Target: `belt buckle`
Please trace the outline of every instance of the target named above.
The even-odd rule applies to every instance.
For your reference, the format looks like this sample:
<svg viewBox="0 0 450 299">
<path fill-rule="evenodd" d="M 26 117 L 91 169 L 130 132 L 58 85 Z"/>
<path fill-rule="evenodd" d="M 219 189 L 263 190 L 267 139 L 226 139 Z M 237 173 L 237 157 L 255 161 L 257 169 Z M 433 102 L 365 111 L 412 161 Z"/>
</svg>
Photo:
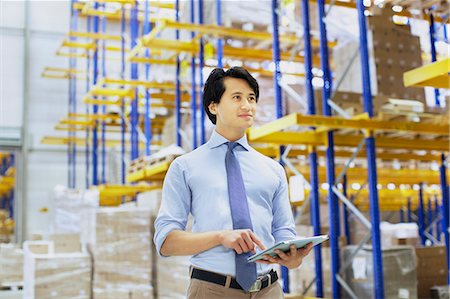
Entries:
<svg viewBox="0 0 450 299">
<path fill-rule="evenodd" d="M 249 292 L 257 292 L 261 290 L 262 282 L 260 278 L 258 278 L 252 285 L 248 291 Z"/>
</svg>

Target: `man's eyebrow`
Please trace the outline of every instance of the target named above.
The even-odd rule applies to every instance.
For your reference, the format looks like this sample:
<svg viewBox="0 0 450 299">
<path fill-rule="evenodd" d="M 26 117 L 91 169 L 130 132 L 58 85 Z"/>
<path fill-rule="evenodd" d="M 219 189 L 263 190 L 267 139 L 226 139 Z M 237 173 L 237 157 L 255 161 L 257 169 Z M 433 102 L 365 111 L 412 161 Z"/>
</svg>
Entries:
<svg viewBox="0 0 450 299">
<path fill-rule="evenodd" d="M 243 94 L 243 92 L 237 91 L 235 93 L 234 91 L 231 95 L 239 94 Z M 248 94 L 254 96 L 255 96 L 255 93 L 251 92 L 251 93 Z"/>
</svg>

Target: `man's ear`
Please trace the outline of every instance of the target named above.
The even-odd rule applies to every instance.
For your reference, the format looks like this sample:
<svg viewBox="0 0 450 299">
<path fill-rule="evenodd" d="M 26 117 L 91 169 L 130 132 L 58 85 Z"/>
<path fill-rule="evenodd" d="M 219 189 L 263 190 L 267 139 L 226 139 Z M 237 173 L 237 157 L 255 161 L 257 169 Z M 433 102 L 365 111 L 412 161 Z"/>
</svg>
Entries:
<svg viewBox="0 0 450 299">
<path fill-rule="evenodd" d="M 209 106 L 208 107 L 209 110 L 211 114 L 216 115 L 216 107 L 217 109 L 216 104 L 217 103 L 211 102 Z"/>
</svg>

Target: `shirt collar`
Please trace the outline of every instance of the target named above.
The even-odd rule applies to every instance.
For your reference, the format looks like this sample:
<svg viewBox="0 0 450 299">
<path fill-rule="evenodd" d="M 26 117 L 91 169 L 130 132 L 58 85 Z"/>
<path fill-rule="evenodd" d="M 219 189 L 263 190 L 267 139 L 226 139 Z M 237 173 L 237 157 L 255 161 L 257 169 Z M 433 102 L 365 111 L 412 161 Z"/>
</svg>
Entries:
<svg viewBox="0 0 450 299">
<path fill-rule="evenodd" d="M 208 142 L 208 144 L 211 149 L 219 146 L 227 142 L 229 142 L 229 140 L 224 137 L 214 130 L 213 130 L 212 134 Z M 248 151 L 250 150 L 250 147 L 247 140 L 246 134 L 243 134 L 245 135 L 236 141 L 238 143 Z"/>
</svg>

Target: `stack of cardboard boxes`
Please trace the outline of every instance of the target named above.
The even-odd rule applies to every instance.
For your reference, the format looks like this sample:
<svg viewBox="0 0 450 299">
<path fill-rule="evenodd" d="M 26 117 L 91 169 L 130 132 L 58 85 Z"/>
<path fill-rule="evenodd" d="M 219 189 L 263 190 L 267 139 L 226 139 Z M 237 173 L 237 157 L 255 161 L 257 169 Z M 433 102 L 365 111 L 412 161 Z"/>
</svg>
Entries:
<svg viewBox="0 0 450 299">
<path fill-rule="evenodd" d="M 381 250 L 382 254 L 384 281 L 384 292 L 386 298 L 417 298 L 416 264 L 415 251 L 413 247 L 409 246 L 400 246 Z M 374 290 L 373 280 L 374 274 L 372 254 L 372 247 L 365 247 L 358 252 L 352 262 L 350 267 L 346 269 L 345 276 L 345 280 L 358 298 L 373 298 Z M 356 248 L 356 246 L 348 246 L 343 249 L 343 259 L 341 264 L 344 264 Z M 346 299 L 350 296 L 344 292 Z"/>
<path fill-rule="evenodd" d="M 176 257 L 168 257 L 170 258 L 159 257 L 157 261 L 157 278 L 158 298 L 163 299 L 181 299 L 186 298 L 188 288 L 190 281 L 189 275 L 190 257 L 186 256 L 178 256 Z"/>
<path fill-rule="evenodd" d="M 373 97 L 374 111 L 377 111 L 382 105 L 386 104 L 389 98 L 414 100 L 425 104 L 425 97 L 424 90 L 419 88 L 405 88 L 403 84 L 403 73 L 407 71 L 418 67 L 422 65 L 421 51 L 419 37 L 412 35 L 409 25 L 397 25 L 392 22 L 392 8 L 386 7 L 368 18 L 368 26 L 370 30 L 368 34 L 369 54 L 370 84 Z M 359 42 L 355 40 L 340 41 L 338 46 L 333 49 L 333 61 L 335 73 L 335 78 L 334 85 L 342 78 L 342 82 L 338 90 L 344 92 L 362 93 L 362 76 L 360 59 L 359 54 Z M 345 72 L 349 63 L 354 57 L 355 52 L 357 56 L 346 74 Z"/>
<path fill-rule="evenodd" d="M 87 252 L 60 253 L 55 251 L 54 241 L 25 241 L 24 246 L 24 298 L 70 298 L 89 299 L 91 295 L 91 258 Z"/>
<path fill-rule="evenodd" d="M 18 245 L 12 244 L 0 244 L 0 287 L 23 286 L 23 251 Z"/>
<path fill-rule="evenodd" d="M 378 94 L 395 98 L 417 100 L 425 103 L 425 95 L 423 89 L 415 88 L 406 88 L 403 84 L 403 73 L 407 71 L 421 66 L 422 64 L 420 41 L 418 37 L 411 34 L 411 30 L 409 25 L 395 25 L 392 20 L 393 13 L 392 8 L 388 7 L 379 11 L 379 15 L 375 15 L 369 18 L 369 27 L 372 33 L 373 49 L 377 78 L 377 86 Z"/>
<path fill-rule="evenodd" d="M 130 207 L 119 207 L 115 208 L 101 208 L 96 211 L 92 223 L 89 247 L 94 262 L 93 291 L 94 298 L 102 299 L 123 298 L 136 299 L 153 298 L 152 276 L 151 233 L 151 223 L 150 210 L 142 208 Z"/>
<path fill-rule="evenodd" d="M 438 286 L 443 286 L 447 284 L 446 250 L 445 246 L 436 246 L 430 247 L 416 248 L 417 266 L 418 295 L 418 298 L 431 298 L 431 288 Z"/>
</svg>

